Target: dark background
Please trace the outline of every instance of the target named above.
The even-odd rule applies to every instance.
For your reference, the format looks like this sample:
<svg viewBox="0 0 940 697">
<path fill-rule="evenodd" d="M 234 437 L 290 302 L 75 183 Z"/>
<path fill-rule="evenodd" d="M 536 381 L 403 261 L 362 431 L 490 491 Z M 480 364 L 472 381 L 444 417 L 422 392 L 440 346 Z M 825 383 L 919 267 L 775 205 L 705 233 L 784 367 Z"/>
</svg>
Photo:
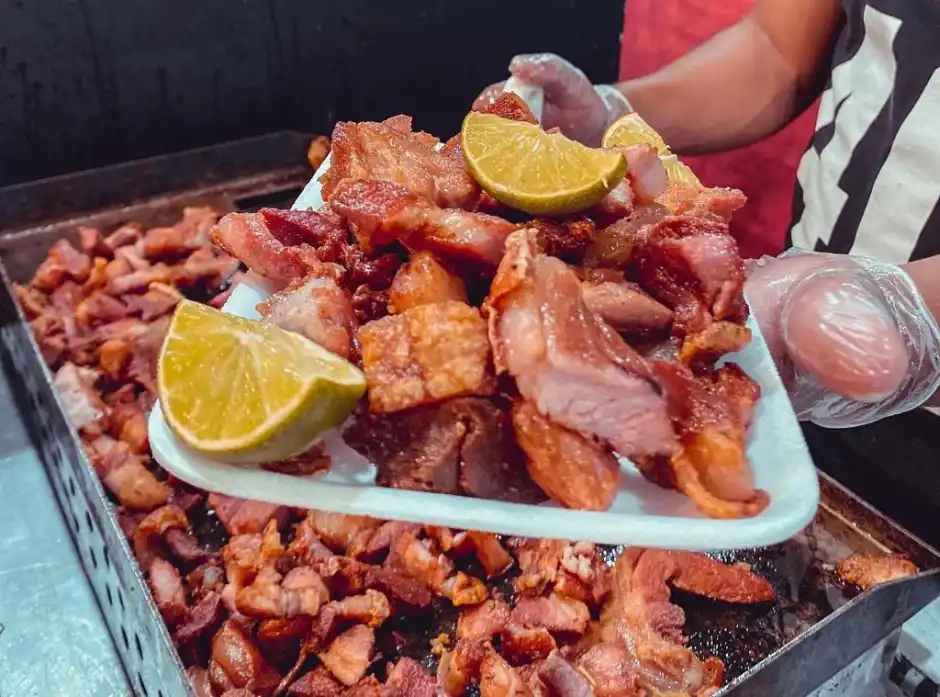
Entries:
<svg viewBox="0 0 940 697">
<path fill-rule="evenodd" d="M 285 129 L 327 134 L 335 120 L 379 119 L 403 111 L 416 116 L 416 126 L 446 137 L 455 132 L 471 100 L 484 85 L 504 77 L 509 57 L 518 52 L 553 50 L 571 59 L 598 81 L 616 80 L 624 0 L 563 1 L 513 0 L 368 2 L 359 0 L 0 0 L 0 186 Z"/>
</svg>

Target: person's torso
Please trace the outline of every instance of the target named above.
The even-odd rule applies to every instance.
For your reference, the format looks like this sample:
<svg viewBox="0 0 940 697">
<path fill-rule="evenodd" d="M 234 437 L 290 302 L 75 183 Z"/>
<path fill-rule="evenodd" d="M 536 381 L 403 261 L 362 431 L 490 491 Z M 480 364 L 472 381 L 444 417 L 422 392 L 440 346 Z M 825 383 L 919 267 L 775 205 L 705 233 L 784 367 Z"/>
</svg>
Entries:
<svg viewBox="0 0 940 697">
<path fill-rule="evenodd" d="M 940 253 L 940 0 L 843 0 L 847 19 L 835 46 L 831 81 L 821 98 L 816 131 L 811 144 L 799 166 L 793 217 L 788 243 L 809 249 L 867 256 L 898 264 Z"/>
</svg>

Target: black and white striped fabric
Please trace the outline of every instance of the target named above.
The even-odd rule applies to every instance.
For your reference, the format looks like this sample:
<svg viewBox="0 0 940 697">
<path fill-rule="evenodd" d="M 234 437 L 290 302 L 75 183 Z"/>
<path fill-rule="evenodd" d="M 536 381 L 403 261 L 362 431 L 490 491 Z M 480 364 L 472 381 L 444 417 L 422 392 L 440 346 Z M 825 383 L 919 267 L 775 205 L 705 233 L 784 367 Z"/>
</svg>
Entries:
<svg viewBox="0 0 940 697">
<path fill-rule="evenodd" d="M 799 166 L 793 216 L 788 243 L 808 249 L 866 256 L 897 264 L 940 254 L 940 0 L 844 0 L 847 20 L 835 47 L 831 80 L 821 99 L 815 135 Z"/>
</svg>

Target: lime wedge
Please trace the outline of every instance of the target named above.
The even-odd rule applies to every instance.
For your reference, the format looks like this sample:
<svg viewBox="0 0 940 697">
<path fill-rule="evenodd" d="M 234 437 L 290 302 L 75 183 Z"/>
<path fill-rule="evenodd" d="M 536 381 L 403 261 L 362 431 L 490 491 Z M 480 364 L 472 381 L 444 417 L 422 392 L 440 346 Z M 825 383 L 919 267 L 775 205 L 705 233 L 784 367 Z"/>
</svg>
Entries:
<svg viewBox="0 0 940 697">
<path fill-rule="evenodd" d="M 461 132 L 461 146 L 463 155 L 471 173 L 484 190 L 505 205 L 533 215 L 562 215 L 582 211 L 599 202 L 605 195 L 622 181 L 628 167 L 622 154 L 587 147 L 560 134 L 548 134 L 537 125 L 509 120 L 490 114 L 470 112 L 465 119 Z"/>
<path fill-rule="evenodd" d="M 178 304 L 158 359 L 158 393 L 166 420 L 173 433 L 190 448 L 213 459 L 234 464 L 278 461 L 298 455 L 313 446 L 326 431 L 341 425 L 366 390 L 363 373 L 350 363 L 301 336 L 267 324 L 232 316 L 188 300 Z"/>
</svg>

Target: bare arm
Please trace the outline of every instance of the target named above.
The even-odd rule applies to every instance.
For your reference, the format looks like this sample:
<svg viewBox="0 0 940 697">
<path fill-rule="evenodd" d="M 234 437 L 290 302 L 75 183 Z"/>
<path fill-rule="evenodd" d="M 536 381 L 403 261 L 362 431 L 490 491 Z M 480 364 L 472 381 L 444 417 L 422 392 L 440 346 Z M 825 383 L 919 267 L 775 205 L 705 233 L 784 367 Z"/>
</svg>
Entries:
<svg viewBox="0 0 940 697">
<path fill-rule="evenodd" d="M 840 0 L 760 0 L 755 8 L 741 21 L 656 73 L 618 85 L 636 110 L 679 153 L 692 154 L 722 150 L 745 145 L 772 134 L 788 123 L 815 99 L 827 74 L 827 59 L 842 16 Z"/>
</svg>

